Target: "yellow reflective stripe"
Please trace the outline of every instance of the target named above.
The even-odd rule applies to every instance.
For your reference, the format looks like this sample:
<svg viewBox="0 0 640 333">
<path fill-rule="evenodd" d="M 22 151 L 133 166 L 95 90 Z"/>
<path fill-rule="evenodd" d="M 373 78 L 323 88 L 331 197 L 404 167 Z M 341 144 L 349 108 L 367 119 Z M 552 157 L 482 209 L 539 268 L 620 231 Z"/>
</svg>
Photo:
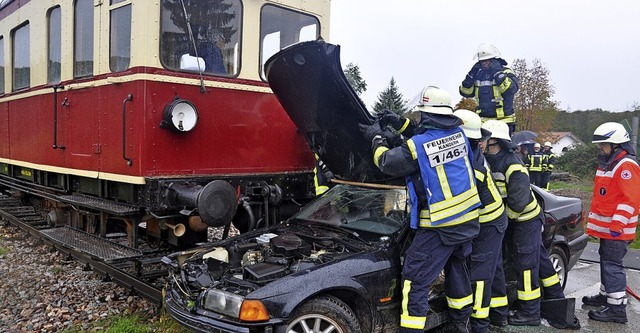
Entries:
<svg viewBox="0 0 640 333">
<path fill-rule="evenodd" d="M 418 317 L 409 315 L 408 307 L 409 297 L 408 295 L 411 289 L 411 280 L 404 280 L 402 292 L 402 310 L 400 322 L 401 327 L 416 329 L 424 329 L 426 322 L 426 317 Z"/>
<path fill-rule="evenodd" d="M 435 214 L 433 213 L 448 209 L 452 207 L 460 204 L 470 199 L 478 199 L 473 202 L 480 202 L 477 191 L 477 188 L 474 186 L 462 193 L 461 193 L 454 197 L 449 197 L 444 201 L 443 201 L 429 205 L 429 209 L 431 210 L 431 214 Z"/>
<path fill-rule="evenodd" d="M 494 99 L 502 101 L 502 96 L 498 86 L 494 85 L 492 86 L 493 90 Z M 499 103 L 500 107 L 496 107 L 496 117 L 499 119 L 504 118 L 504 112 L 503 103 Z"/>
<path fill-rule="evenodd" d="M 485 308 L 481 308 L 473 311 L 471 315 L 471 317 L 481 319 L 487 318 L 489 316 L 490 308 L 491 307 L 487 307 Z"/>
<path fill-rule="evenodd" d="M 462 85 L 460 85 L 460 92 L 462 92 L 464 94 L 468 95 L 472 93 L 475 86 L 475 84 L 468 88 L 467 88 Z"/>
<path fill-rule="evenodd" d="M 506 77 L 504 81 L 498 86 L 501 94 L 508 90 L 512 83 L 512 80 L 508 77 Z"/>
<path fill-rule="evenodd" d="M 511 114 L 513 115 L 508 115 L 501 118 L 497 118 L 481 117 L 482 124 L 488 120 L 494 119 L 493 120 L 497 119 L 504 122 L 508 124 L 516 122 L 516 118 L 515 114 Z"/>
<path fill-rule="evenodd" d="M 474 304 L 473 307 L 474 310 L 482 308 L 483 295 L 484 291 L 484 281 L 476 281 L 475 286 Z"/>
<path fill-rule="evenodd" d="M 518 172 L 516 171 L 522 172 L 528 175 L 528 171 L 527 170 L 523 165 L 519 164 L 511 164 L 506 171 L 505 175 L 505 179 L 508 180 L 513 172 Z"/>
<path fill-rule="evenodd" d="M 495 297 L 492 297 L 491 300 L 490 304 L 490 308 L 496 308 L 506 306 L 508 305 L 508 300 L 507 296 L 499 296 Z"/>
<path fill-rule="evenodd" d="M 439 221 L 447 218 L 464 212 L 480 202 L 479 197 L 476 195 L 466 201 L 454 206 L 447 209 L 436 211 L 432 209 L 430 211 L 430 219 L 434 221 Z M 476 211 L 476 216 L 479 216 L 479 212 L 478 208 L 473 210 Z"/>
<path fill-rule="evenodd" d="M 481 182 L 484 182 L 485 176 L 486 175 L 482 172 L 477 170 L 474 170 L 474 173 L 477 180 Z"/>
<path fill-rule="evenodd" d="M 451 190 L 448 182 L 448 178 L 444 168 L 444 165 L 439 165 L 435 167 L 439 182 L 440 183 L 445 200 L 449 200 L 453 195 L 451 192 Z M 432 211 L 434 209 L 432 205 L 431 207 Z"/>
<path fill-rule="evenodd" d="M 536 288 L 535 290 L 532 290 L 531 270 L 525 270 L 523 273 L 523 282 L 524 290 L 517 290 L 518 300 L 528 301 L 540 298 L 541 293 L 540 292 L 540 288 Z"/>
<path fill-rule="evenodd" d="M 412 139 L 408 139 L 406 142 L 409 149 L 411 153 L 412 159 L 415 160 L 417 159 L 417 152 L 416 148 L 415 143 Z"/>
<path fill-rule="evenodd" d="M 406 118 L 404 123 L 400 129 L 399 128 L 398 132 L 401 133 L 409 126 L 410 123 L 410 120 L 407 118 Z"/>
<path fill-rule="evenodd" d="M 473 219 L 478 218 L 478 210 L 474 209 L 466 214 L 460 216 L 454 219 L 438 225 L 434 226 L 429 218 L 423 218 L 421 210 L 421 218 L 419 222 L 419 227 L 430 228 L 446 227 L 463 223 L 469 221 Z"/>
<path fill-rule="evenodd" d="M 484 223 L 493 221 L 503 215 L 504 209 L 504 205 L 502 201 L 498 201 L 491 204 L 480 210 L 479 221 L 480 223 Z"/>
<path fill-rule="evenodd" d="M 456 298 L 446 297 L 447 301 L 448 307 L 454 309 L 461 309 L 466 306 L 472 304 L 473 300 L 473 294 L 472 296 L 471 294 L 461 298 Z"/>
<path fill-rule="evenodd" d="M 375 149 L 374 156 L 373 157 L 374 163 L 377 167 L 381 167 L 379 165 L 379 161 L 383 153 L 384 153 L 389 150 L 389 148 L 382 146 L 381 146 Z"/>
<path fill-rule="evenodd" d="M 327 191 L 328 191 L 329 187 L 327 186 L 317 186 L 316 184 L 316 191 L 315 189 L 316 196 L 319 196 L 323 194 Z"/>
<path fill-rule="evenodd" d="M 541 279 L 541 284 L 542 282 L 543 287 L 550 287 L 561 282 L 560 281 L 558 274 L 553 274 L 553 275 L 547 278 Z"/>
</svg>

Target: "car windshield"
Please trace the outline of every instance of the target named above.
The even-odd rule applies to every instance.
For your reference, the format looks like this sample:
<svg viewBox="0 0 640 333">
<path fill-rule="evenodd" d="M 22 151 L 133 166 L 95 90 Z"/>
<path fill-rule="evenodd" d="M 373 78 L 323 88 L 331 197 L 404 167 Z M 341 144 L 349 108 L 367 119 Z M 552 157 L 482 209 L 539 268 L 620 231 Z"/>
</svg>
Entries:
<svg viewBox="0 0 640 333">
<path fill-rule="evenodd" d="M 346 185 L 336 185 L 319 198 L 306 206 L 292 218 L 296 220 L 309 221 L 322 223 L 349 229 L 387 235 L 398 231 L 404 223 L 407 216 L 407 198 L 405 189 L 388 189 L 368 188 Z"/>
</svg>

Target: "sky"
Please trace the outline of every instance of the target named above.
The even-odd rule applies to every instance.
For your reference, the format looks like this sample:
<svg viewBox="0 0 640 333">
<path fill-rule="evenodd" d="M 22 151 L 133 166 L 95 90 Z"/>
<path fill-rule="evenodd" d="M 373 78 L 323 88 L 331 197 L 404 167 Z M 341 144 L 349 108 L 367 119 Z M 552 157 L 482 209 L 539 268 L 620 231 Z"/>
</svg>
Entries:
<svg viewBox="0 0 640 333">
<path fill-rule="evenodd" d="M 562 110 L 573 111 L 599 108 L 615 112 L 629 110 L 640 104 L 640 0 L 536 0 L 504 1 L 440 0 L 331 0 L 330 36 L 327 41 L 341 46 L 341 63 L 344 69 L 349 62 L 357 65 L 367 85 L 367 91 L 360 96 L 370 110 L 380 94 L 394 77 L 399 91 L 406 100 L 412 99 L 424 86 L 435 85 L 446 90 L 451 94 L 454 105 L 461 99 L 457 88 L 473 64 L 473 57 L 480 43 L 489 43 L 496 46 L 510 66 L 515 59 L 526 59 L 530 67 L 533 59 L 539 59 L 550 72 L 550 82 L 556 91 L 552 99 L 558 102 Z"/>
</svg>

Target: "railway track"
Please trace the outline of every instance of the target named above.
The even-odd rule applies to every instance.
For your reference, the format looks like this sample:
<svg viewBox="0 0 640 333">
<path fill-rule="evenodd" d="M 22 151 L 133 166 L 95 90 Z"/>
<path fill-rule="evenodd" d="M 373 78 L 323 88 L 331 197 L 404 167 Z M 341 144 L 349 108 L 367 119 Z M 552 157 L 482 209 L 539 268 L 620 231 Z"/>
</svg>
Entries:
<svg viewBox="0 0 640 333">
<path fill-rule="evenodd" d="M 0 193 L 0 218 L 18 227 L 33 237 L 42 241 L 54 247 L 59 251 L 86 265 L 106 278 L 120 285 L 134 293 L 158 305 L 162 304 L 163 299 L 162 288 L 167 274 L 161 259 L 166 253 L 150 247 L 138 249 L 133 249 L 122 244 L 127 242 L 126 235 L 111 234 L 105 239 L 68 226 L 51 227 L 41 212 L 40 213 L 34 206 L 23 203 L 18 199 Z"/>
</svg>

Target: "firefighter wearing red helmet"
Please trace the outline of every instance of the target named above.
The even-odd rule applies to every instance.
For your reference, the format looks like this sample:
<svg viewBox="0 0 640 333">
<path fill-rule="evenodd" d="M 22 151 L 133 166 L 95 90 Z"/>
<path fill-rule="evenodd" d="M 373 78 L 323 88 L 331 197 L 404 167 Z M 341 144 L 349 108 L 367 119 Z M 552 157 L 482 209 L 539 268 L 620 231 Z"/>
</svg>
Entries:
<svg viewBox="0 0 640 333">
<path fill-rule="evenodd" d="M 627 299 L 625 290 L 627 285 L 623 264 L 623 258 L 627 251 L 628 243 L 635 239 L 635 233 L 638 223 L 638 216 L 640 212 L 640 185 L 640 169 L 634 150 L 629 142 L 629 134 L 621 124 L 613 122 L 608 122 L 599 126 L 594 132 L 592 142 L 597 144 L 599 150 L 597 171 L 595 177 L 592 203 L 588 218 L 587 231 L 589 235 L 600 239 L 599 245 L 601 282 L 600 291 L 598 295 L 582 297 L 583 304 L 593 306 L 601 306 L 600 310 L 590 310 L 588 314 L 589 318 L 598 321 L 627 323 L 626 309 Z"/>
<path fill-rule="evenodd" d="M 504 59 L 500 58 L 500 51 L 493 45 L 484 43 L 480 45 L 474 57 L 475 63 L 462 82 L 459 88 L 459 92 L 463 97 L 474 98 L 478 104 L 476 111 L 482 118 L 483 122 L 490 119 L 496 119 L 505 122 L 509 128 L 509 136 L 515 131 L 516 119 L 513 105 L 515 94 L 519 88 L 518 81 L 515 74 L 510 68 L 506 67 L 507 63 Z"/>
</svg>

